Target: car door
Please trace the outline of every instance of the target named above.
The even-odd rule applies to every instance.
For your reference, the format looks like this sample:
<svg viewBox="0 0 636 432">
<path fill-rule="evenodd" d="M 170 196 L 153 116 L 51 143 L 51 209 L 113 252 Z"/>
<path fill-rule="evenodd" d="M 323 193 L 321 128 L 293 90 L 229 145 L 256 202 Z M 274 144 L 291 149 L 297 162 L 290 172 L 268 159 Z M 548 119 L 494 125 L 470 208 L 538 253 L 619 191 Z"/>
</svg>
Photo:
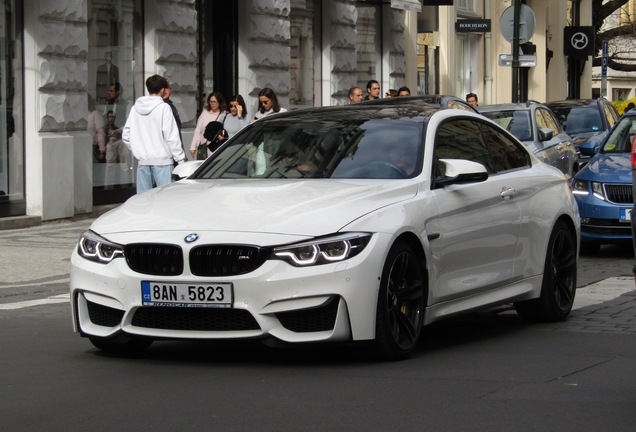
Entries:
<svg viewBox="0 0 636 432">
<path fill-rule="evenodd" d="M 490 175 L 487 180 L 479 183 L 457 184 L 439 188 L 433 187 L 432 193 L 439 209 L 439 218 L 431 221 L 427 227 L 429 235 L 439 236 L 430 242 L 433 259 L 433 282 L 430 288 L 436 301 L 443 301 L 491 289 L 509 283 L 512 279 L 514 258 L 520 228 L 518 223 L 520 212 L 514 197 L 514 187 L 509 187 L 514 182 L 510 176 L 498 174 L 481 131 L 480 122 L 468 119 L 453 119 L 440 124 L 435 136 L 434 162 L 440 159 L 460 159 L 478 162 L 486 167 Z M 433 171 L 433 185 L 438 173 L 435 165 Z"/>
<path fill-rule="evenodd" d="M 535 115 L 537 127 L 551 130 L 554 136 L 550 139 L 542 142 L 548 157 L 547 162 L 560 170 L 569 177 L 572 177 L 574 173 L 574 168 L 577 157 L 571 138 L 564 132 L 556 119 L 548 109 L 537 107 L 535 111 Z M 539 139 L 539 134 L 537 131 L 537 138 Z"/>
</svg>

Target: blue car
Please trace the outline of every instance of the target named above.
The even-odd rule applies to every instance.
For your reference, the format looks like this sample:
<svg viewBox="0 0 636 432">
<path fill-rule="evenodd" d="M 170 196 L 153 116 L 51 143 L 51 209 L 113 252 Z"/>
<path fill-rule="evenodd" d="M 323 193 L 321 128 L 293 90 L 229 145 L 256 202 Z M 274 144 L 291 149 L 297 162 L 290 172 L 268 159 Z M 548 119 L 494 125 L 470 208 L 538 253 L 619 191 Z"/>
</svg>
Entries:
<svg viewBox="0 0 636 432">
<path fill-rule="evenodd" d="M 631 218 L 633 201 L 632 190 L 632 145 L 636 136 L 636 112 L 631 111 L 623 115 L 600 144 L 598 152 L 592 156 L 589 163 L 577 173 L 572 182 L 573 189 L 579 208 L 581 219 L 581 253 L 588 254 L 597 252 L 601 244 L 632 243 Z"/>
</svg>

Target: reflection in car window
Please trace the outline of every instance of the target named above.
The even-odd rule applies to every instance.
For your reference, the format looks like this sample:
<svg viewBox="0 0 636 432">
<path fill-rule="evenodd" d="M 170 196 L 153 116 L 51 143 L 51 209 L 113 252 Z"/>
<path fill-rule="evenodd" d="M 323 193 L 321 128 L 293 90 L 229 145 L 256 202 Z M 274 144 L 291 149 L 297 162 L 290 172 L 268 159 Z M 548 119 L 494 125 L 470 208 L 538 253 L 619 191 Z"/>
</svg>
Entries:
<svg viewBox="0 0 636 432">
<path fill-rule="evenodd" d="M 632 116 L 628 116 L 622 118 L 616 127 L 606 141 L 601 150 L 602 153 L 631 153 L 631 145 L 636 135 L 636 117 Z"/>
<path fill-rule="evenodd" d="M 554 135 L 560 134 L 560 127 L 558 126 L 556 121 L 550 113 L 546 110 L 541 108 L 537 108 L 536 110 L 537 126 L 541 128 L 547 128 L 552 130 Z"/>
<path fill-rule="evenodd" d="M 566 133 L 570 134 L 593 133 L 601 133 L 604 129 L 603 123 L 600 113 L 595 104 L 588 106 L 572 107 L 554 108 L 553 111 L 563 126 Z"/>
<path fill-rule="evenodd" d="M 510 170 L 522 168 L 529 166 L 529 160 L 527 152 L 516 143 L 489 125 L 484 124 L 480 124 L 484 136 L 491 154 L 494 168 L 497 173 Z"/>
<path fill-rule="evenodd" d="M 608 122 L 609 128 L 613 127 L 616 122 L 618 118 L 618 115 L 614 107 L 609 103 L 603 102 L 603 107 Z"/>
<path fill-rule="evenodd" d="M 223 148 L 206 163 L 197 178 L 363 178 L 386 179 L 412 178 L 421 172 L 423 123 L 384 118 L 373 119 L 356 117 L 352 118 L 338 118 L 332 115 L 327 118 L 298 118 L 259 121 L 239 133 Z"/>
<path fill-rule="evenodd" d="M 458 109 L 475 112 L 474 111 L 469 105 L 464 105 L 464 104 L 454 100 L 450 100 L 449 102 L 448 100 L 448 107 L 454 109 Z"/>
<path fill-rule="evenodd" d="M 483 139 L 479 126 L 476 122 L 467 120 L 453 120 L 445 123 L 440 126 L 437 132 L 435 140 L 435 160 L 444 159 L 462 159 L 477 162 L 485 166 L 489 174 L 495 173 L 488 149 Z"/>
<path fill-rule="evenodd" d="M 529 110 L 507 110 L 503 111 L 499 111 L 481 112 L 484 116 L 494 121 L 521 141 L 529 141 L 533 139 L 530 115 Z"/>
</svg>

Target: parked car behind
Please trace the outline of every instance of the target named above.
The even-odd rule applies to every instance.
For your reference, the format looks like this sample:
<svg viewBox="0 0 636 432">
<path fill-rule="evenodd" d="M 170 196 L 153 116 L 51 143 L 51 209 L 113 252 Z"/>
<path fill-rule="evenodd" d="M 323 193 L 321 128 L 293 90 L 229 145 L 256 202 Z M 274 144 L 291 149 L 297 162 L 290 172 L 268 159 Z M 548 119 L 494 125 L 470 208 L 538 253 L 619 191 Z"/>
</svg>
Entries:
<svg viewBox="0 0 636 432">
<path fill-rule="evenodd" d="M 544 105 L 531 101 L 527 103 L 501 104 L 479 106 L 478 110 L 481 114 L 494 121 L 514 135 L 518 139 L 536 156 L 541 160 L 561 170 L 570 179 L 579 170 L 579 164 L 577 154 L 570 136 L 566 134 L 552 112 Z"/>
<path fill-rule="evenodd" d="M 578 204 L 581 217 L 581 253 L 596 253 L 602 244 L 612 244 L 632 242 L 631 217 L 633 204 L 632 173 L 633 144 L 636 133 L 636 112 L 625 113 L 601 143 L 599 150 L 590 161 L 573 179 L 573 190 Z"/>
<path fill-rule="evenodd" d="M 613 105 L 605 99 L 579 99 L 548 102 L 544 104 L 554 113 L 564 129 L 572 138 L 582 166 L 591 158 L 598 149 L 600 143 L 619 118 L 619 114 Z"/>
</svg>

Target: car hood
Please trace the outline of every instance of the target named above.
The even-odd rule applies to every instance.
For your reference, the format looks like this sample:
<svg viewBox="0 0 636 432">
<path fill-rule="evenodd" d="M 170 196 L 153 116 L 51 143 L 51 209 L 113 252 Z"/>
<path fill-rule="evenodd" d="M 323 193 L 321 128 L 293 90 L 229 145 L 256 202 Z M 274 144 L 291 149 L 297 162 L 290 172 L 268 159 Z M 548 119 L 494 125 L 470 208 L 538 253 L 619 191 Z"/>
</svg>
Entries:
<svg viewBox="0 0 636 432">
<path fill-rule="evenodd" d="M 624 183 L 632 184 L 631 159 L 630 153 L 597 153 L 591 160 L 575 177 L 582 180 L 597 181 L 607 183 L 607 182 Z"/>
<path fill-rule="evenodd" d="M 354 220 L 370 212 L 397 202 L 411 198 L 417 194 L 418 185 L 416 180 L 357 180 L 311 179 L 307 180 L 271 179 L 219 179 L 215 180 L 185 180 L 132 197 L 126 203 L 104 215 L 94 222 L 90 229 L 100 234 L 109 234 L 136 231 L 218 231 L 274 233 L 315 236 L 333 233 Z"/>
</svg>

